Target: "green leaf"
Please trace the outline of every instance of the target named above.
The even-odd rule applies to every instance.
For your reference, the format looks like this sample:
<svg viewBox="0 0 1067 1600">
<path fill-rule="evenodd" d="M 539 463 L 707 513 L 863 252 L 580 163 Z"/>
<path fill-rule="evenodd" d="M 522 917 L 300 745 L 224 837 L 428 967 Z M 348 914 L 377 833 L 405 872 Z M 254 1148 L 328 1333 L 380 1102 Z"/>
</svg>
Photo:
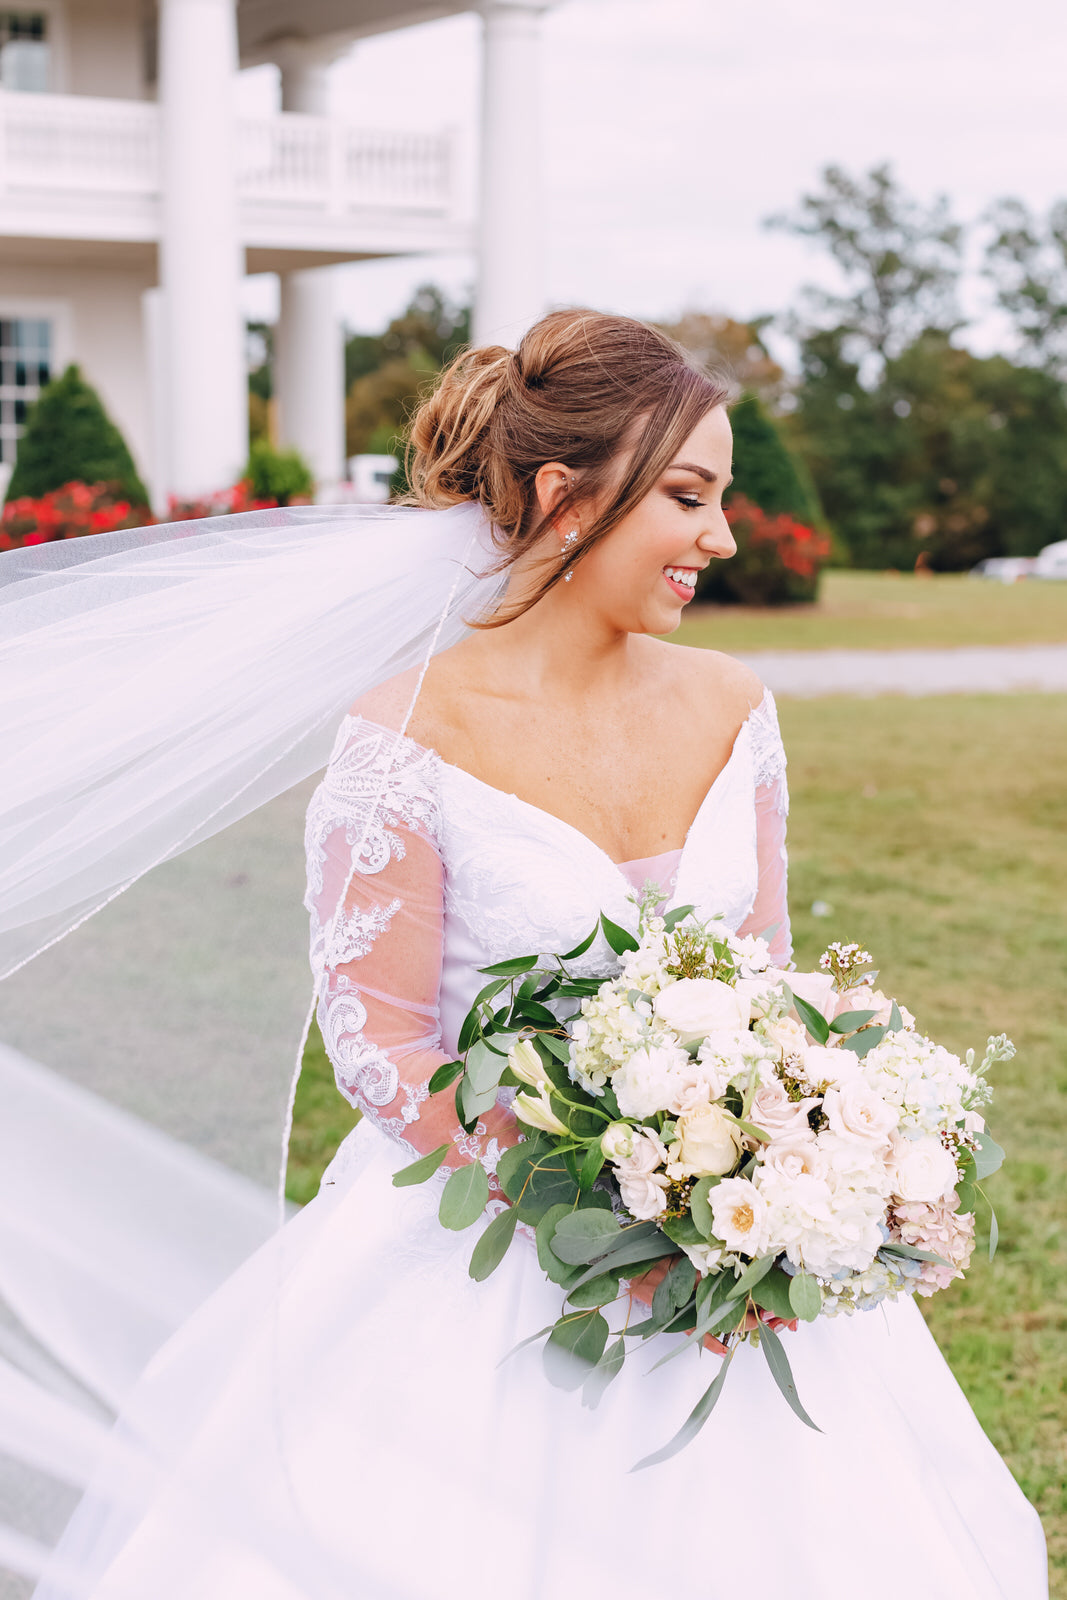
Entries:
<svg viewBox="0 0 1067 1600">
<path fill-rule="evenodd" d="M 489 1198 L 489 1187 L 487 1175 L 480 1162 L 474 1161 L 460 1167 L 449 1176 L 442 1193 L 439 1210 L 439 1220 L 443 1226 L 455 1231 L 460 1231 L 470 1226 L 482 1215 Z"/>
<path fill-rule="evenodd" d="M 581 1286 L 571 1289 L 567 1294 L 568 1304 L 575 1309 L 588 1309 L 611 1303 L 618 1298 L 620 1280 L 616 1274 L 604 1273 Z"/>
<path fill-rule="evenodd" d="M 607 943 L 616 954 L 621 956 L 639 948 L 638 940 L 630 933 L 602 914 L 600 921 Z"/>
<path fill-rule="evenodd" d="M 862 1027 L 873 1019 L 878 1013 L 874 1010 L 858 1010 L 843 1013 L 830 1022 L 829 1026 L 831 1031 L 839 1034 L 852 1032 Z"/>
<path fill-rule="evenodd" d="M 814 1431 L 822 1432 L 802 1407 L 795 1386 L 787 1356 L 780 1339 L 768 1325 L 762 1323 L 759 1334 L 760 1344 L 775 1381 L 783 1395 L 798 1418 Z"/>
<path fill-rule="evenodd" d="M 822 1302 L 822 1293 L 816 1280 L 812 1275 L 805 1273 L 797 1273 L 791 1278 L 788 1296 L 790 1306 L 794 1315 L 804 1321 L 814 1321 L 820 1313 Z"/>
<path fill-rule="evenodd" d="M 428 1090 L 431 1095 L 435 1094 L 449 1087 L 464 1071 L 463 1061 L 454 1061 L 441 1066 L 436 1070 L 429 1081 Z"/>
<path fill-rule="evenodd" d="M 996 1142 L 988 1132 L 983 1132 L 976 1135 L 977 1148 L 974 1155 L 976 1179 L 980 1181 L 998 1170 L 1005 1158 L 1005 1152 Z"/>
<path fill-rule="evenodd" d="M 993 1260 L 996 1253 L 999 1240 L 999 1227 L 997 1217 L 994 1209 L 990 1205 L 990 1229 L 988 1253 L 989 1262 Z"/>
<path fill-rule="evenodd" d="M 523 975 L 531 971 L 537 964 L 538 959 L 535 954 L 527 957 L 510 959 L 478 970 L 489 976 L 501 976 L 507 978 Z"/>
<path fill-rule="evenodd" d="M 893 999 L 888 1028 L 890 1032 L 894 1032 L 901 1031 L 903 1027 L 903 1020 L 897 1002 Z"/>
<path fill-rule="evenodd" d="M 638 1471 L 661 1463 L 671 1458 L 686 1446 L 700 1431 L 720 1397 L 732 1357 L 732 1352 L 723 1361 L 717 1376 L 698 1402 L 681 1428 L 666 1446 L 641 1460 L 630 1470 Z"/>
<path fill-rule="evenodd" d="M 681 1216 L 666 1218 L 662 1225 L 662 1230 L 669 1239 L 682 1246 L 703 1244 L 705 1240 L 691 1215 L 684 1212 Z"/>
<path fill-rule="evenodd" d="M 464 1076 L 459 1085 L 457 1093 L 457 1102 L 463 1124 L 468 1129 L 496 1103 L 498 1088 L 495 1082 L 483 1091 L 479 1091 L 471 1081 L 470 1076 Z"/>
<path fill-rule="evenodd" d="M 560 957 L 561 961 L 566 962 L 577 958 L 585 953 L 590 949 L 596 938 L 599 930 L 599 923 L 593 927 L 589 935 L 578 945 Z"/>
<path fill-rule="evenodd" d="M 495 1049 L 482 1038 L 472 1044 L 467 1052 L 465 1064 L 467 1076 L 473 1094 L 481 1096 L 492 1091 L 494 1098 L 499 1085 L 500 1077 L 506 1066 L 506 1056 Z"/>
<path fill-rule="evenodd" d="M 396 1188 L 419 1184 L 427 1180 L 435 1173 L 452 1149 L 452 1145 L 444 1144 L 434 1151 L 402 1169 L 393 1175 L 392 1182 Z"/>
<path fill-rule="evenodd" d="M 694 1295 L 697 1279 L 697 1270 L 686 1256 L 682 1256 L 675 1261 L 664 1281 L 670 1286 L 671 1298 L 674 1307 L 679 1310 L 686 1306 Z"/>
<path fill-rule="evenodd" d="M 587 1379 L 583 1387 L 582 1404 L 595 1410 L 608 1386 L 622 1369 L 626 1357 L 625 1340 L 621 1337 L 606 1348 L 597 1365 Z"/>
<path fill-rule="evenodd" d="M 613 1214 L 599 1209 L 586 1209 L 582 1208 L 561 1218 L 557 1225 L 551 1242 L 553 1253 L 561 1260 L 570 1265 L 587 1265 L 604 1255 L 608 1247 L 621 1237 L 622 1229 Z"/>
<path fill-rule="evenodd" d="M 541 1047 L 550 1052 L 555 1059 L 565 1063 L 569 1061 L 569 1041 L 550 1031 L 538 1033 L 537 1037 L 533 1040 L 535 1047 Z"/>
<path fill-rule="evenodd" d="M 752 1289 L 752 1298 L 756 1305 L 785 1321 L 789 1321 L 797 1314 L 791 1304 L 790 1291 L 793 1280 L 777 1265 Z"/>
<path fill-rule="evenodd" d="M 977 1202 L 977 1191 L 975 1185 L 971 1182 L 964 1179 L 958 1182 L 956 1190 L 958 1198 L 958 1211 L 961 1216 L 975 1211 Z"/>
<path fill-rule="evenodd" d="M 533 1135 L 522 1140 L 502 1153 L 497 1164 L 497 1176 L 504 1193 L 512 1200 L 517 1199 L 531 1167 L 542 1152 L 548 1148 L 548 1142 L 542 1135 Z"/>
<path fill-rule="evenodd" d="M 562 1263 L 551 1248 L 552 1235 L 559 1220 L 570 1213 L 571 1206 L 561 1203 L 548 1208 L 535 1227 L 535 1237 L 538 1260 L 542 1270 L 551 1281 L 565 1288 L 572 1286 L 581 1275 L 579 1271 Z"/>
<path fill-rule="evenodd" d="M 461 1025 L 457 1041 L 457 1051 L 460 1056 L 464 1055 L 480 1032 L 481 1022 L 479 1011 L 476 1007 L 468 1012 Z"/>
<path fill-rule="evenodd" d="M 678 906 L 667 912 L 663 918 L 666 931 L 671 932 L 688 916 L 696 910 L 695 904 Z"/>
<path fill-rule="evenodd" d="M 554 1013 L 544 1006 L 529 998 L 517 1004 L 513 1012 L 513 1020 L 517 1025 L 551 1029 L 556 1029 L 558 1024 Z"/>
<path fill-rule="evenodd" d="M 771 1136 L 767 1131 L 748 1122 L 739 1116 L 734 1118 L 738 1126 L 749 1136 L 761 1142 L 770 1142 Z"/>
<path fill-rule="evenodd" d="M 497 1370 L 508 1360 L 524 1348 L 551 1332 L 555 1324 L 544 1327 L 521 1341 L 504 1355 L 497 1364 Z"/>
<path fill-rule="evenodd" d="M 918 1248 L 897 1240 L 883 1242 L 878 1253 L 884 1253 L 900 1256 L 911 1260 L 933 1262 L 945 1265 L 952 1265 L 946 1259 L 938 1254 Z"/>
<path fill-rule="evenodd" d="M 584 1274 L 576 1281 L 575 1287 L 602 1272 L 630 1266 L 632 1271 L 622 1274 L 628 1278 L 638 1275 L 638 1268 L 643 1271 L 665 1259 L 672 1258 L 680 1253 L 677 1247 L 667 1242 L 659 1230 L 655 1230 L 659 1237 L 659 1247 L 653 1245 L 647 1236 L 636 1229 L 625 1230 L 618 1244 L 605 1252 L 599 1259 L 586 1269 Z"/>
<path fill-rule="evenodd" d="M 699 1180 L 691 1189 L 689 1204 L 693 1220 L 705 1241 L 711 1241 L 715 1239 L 713 1218 L 709 1198 L 711 1189 L 721 1181 L 718 1177 L 706 1177 Z"/>
<path fill-rule="evenodd" d="M 750 1293 L 754 1286 L 762 1280 L 775 1264 L 775 1258 L 771 1256 L 767 1256 L 753 1260 L 744 1271 L 734 1285 L 733 1292 L 735 1296 L 744 1296 Z"/>
<path fill-rule="evenodd" d="M 861 1033 L 853 1035 L 842 1042 L 842 1048 L 848 1049 L 854 1052 L 858 1058 L 863 1058 L 876 1045 L 883 1039 L 889 1030 L 887 1025 L 881 1025 L 867 1028 Z"/>
<path fill-rule="evenodd" d="M 593 1143 L 588 1149 L 582 1161 L 579 1178 L 579 1188 L 585 1192 L 591 1189 L 602 1169 L 606 1159 L 598 1143 Z"/>
<path fill-rule="evenodd" d="M 818 1044 L 825 1045 L 829 1038 L 829 1024 L 823 1015 L 812 1005 L 794 993 L 791 998 L 799 1017 L 812 1037 Z"/>
<path fill-rule="evenodd" d="M 521 1221 L 536 1225 L 550 1208 L 563 1203 L 570 1209 L 579 1200 L 578 1184 L 566 1170 L 561 1157 L 550 1153 L 542 1156 L 531 1168 L 523 1197 L 517 1202 Z M 586 1201 L 591 1204 L 595 1196 L 591 1194 Z"/>
<path fill-rule="evenodd" d="M 510 1206 L 491 1221 L 480 1237 L 473 1252 L 469 1269 L 469 1276 L 476 1281 L 483 1281 L 493 1272 L 505 1255 L 513 1239 L 518 1221 L 518 1212 Z"/>
<path fill-rule="evenodd" d="M 545 1370 L 550 1382 L 563 1389 L 577 1389 L 585 1382 L 603 1354 L 609 1332 L 608 1324 L 599 1311 L 590 1311 L 563 1318 L 556 1323 L 545 1346 L 544 1355 Z"/>
</svg>

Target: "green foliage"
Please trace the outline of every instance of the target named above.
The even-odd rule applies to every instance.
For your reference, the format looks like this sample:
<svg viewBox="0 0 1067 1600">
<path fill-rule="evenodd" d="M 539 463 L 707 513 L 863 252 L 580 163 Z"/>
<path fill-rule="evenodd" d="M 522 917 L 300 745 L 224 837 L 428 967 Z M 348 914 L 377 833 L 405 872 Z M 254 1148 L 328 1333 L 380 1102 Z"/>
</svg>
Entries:
<svg viewBox="0 0 1067 1600">
<path fill-rule="evenodd" d="M 97 392 L 85 381 L 78 366 L 72 365 L 45 387 L 31 408 L 18 447 L 16 463 L 7 490 L 7 500 L 25 497 L 38 498 L 71 482 L 116 484 L 133 504 L 146 507 L 149 499 L 121 433 L 108 415 Z"/>
<path fill-rule="evenodd" d="M 281 506 L 310 497 L 315 485 L 310 467 L 296 449 L 276 451 L 266 440 L 256 440 L 252 444 L 243 476 L 250 482 L 254 499 L 275 501 Z"/>
<path fill-rule="evenodd" d="M 995 204 L 986 219 L 994 232 L 986 250 L 986 272 L 995 284 L 998 302 L 1013 321 L 1022 348 L 1039 366 L 1067 377 L 1067 201 L 1054 202 L 1046 218 L 1036 217 L 1022 201 L 1006 197 Z"/>
<path fill-rule="evenodd" d="M 788 447 L 779 429 L 758 397 L 748 392 L 731 410 L 730 417 L 733 433 L 733 483 L 726 497 L 727 505 L 736 496 L 743 496 L 768 514 L 786 513 L 808 526 L 817 527 L 822 523 L 821 508 L 809 475 Z"/>
</svg>

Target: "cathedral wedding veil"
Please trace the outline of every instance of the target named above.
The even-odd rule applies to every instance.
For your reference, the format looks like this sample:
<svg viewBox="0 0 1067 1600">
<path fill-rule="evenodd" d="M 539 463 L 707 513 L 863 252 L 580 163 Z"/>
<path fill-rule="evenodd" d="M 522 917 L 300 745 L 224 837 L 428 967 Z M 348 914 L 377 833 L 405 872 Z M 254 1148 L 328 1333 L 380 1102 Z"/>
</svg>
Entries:
<svg viewBox="0 0 1067 1600">
<path fill-rule="evenodd" d="M 4 781 L 0 801 L 0 1286 L 0 1564 L 29 1578 L 39 1573 L 106 1428 L 144 1362 L 169 1332 L 275 1225 L 272 1201 L 292 1073 L 311 990 L 301 898 L 303 782 L 326 763 L 337 726 L 352 699 L 455 642 L 504 590 L 483 511 L 468 502 L 440 512 L 401 507 L 293 507 L 45 544 L 0 555 Z"/>
</svg>

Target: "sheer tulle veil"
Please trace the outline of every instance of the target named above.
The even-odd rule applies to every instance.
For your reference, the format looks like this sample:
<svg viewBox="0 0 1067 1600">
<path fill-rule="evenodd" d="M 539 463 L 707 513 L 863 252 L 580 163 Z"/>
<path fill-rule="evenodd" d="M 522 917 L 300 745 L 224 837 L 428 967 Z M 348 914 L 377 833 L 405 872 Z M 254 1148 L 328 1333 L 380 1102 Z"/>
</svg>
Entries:
<svg viewBox="0 0 1067 1600">
<path fill-rule="evenodd" d="M 498 600 L 505 584 L 483 511 L 469 502 L 440 512 L 401 507 L 295 507 L 42 544 L 0 556 L 0 646 L 4 774 L 0 810 L 0 1332 L 0 1564 L 28 1581 L 40 1575 L 72 1504 L 89 1479 L 97 1448 L 144 1364 L 172 1329 L 276 1227 L 275 1185 L 310 996 L 302 895 L 302 815 L 311 776 L 326 764 L 339 720 L 356 696 L 454 643 Z M 131 1479 L 143 1468 L 129 1440 Z"/>
</svg>

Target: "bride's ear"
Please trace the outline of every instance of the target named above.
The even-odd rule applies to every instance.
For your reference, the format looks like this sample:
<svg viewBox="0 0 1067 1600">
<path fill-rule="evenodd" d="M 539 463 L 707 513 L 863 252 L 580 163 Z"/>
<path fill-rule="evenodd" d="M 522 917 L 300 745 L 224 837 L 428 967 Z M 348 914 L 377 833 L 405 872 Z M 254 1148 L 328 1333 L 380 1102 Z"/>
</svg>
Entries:
<svg viewBox="0 0 1067 1600">
<path fill-rule="evenodd" d="M 561 520 L 558 527 L 555 512 L 574 488 L 575 479 L 573 471 L 561 462 L 551 462 L 540 466 L 534 480 L 535 491 L 542 518 L 550 520 L 561 536 L 569 531 L 574 522 L 573 505 Z M 569 526 L 564 529 L 561 523 L 565 520 Z"/>
</svg>

